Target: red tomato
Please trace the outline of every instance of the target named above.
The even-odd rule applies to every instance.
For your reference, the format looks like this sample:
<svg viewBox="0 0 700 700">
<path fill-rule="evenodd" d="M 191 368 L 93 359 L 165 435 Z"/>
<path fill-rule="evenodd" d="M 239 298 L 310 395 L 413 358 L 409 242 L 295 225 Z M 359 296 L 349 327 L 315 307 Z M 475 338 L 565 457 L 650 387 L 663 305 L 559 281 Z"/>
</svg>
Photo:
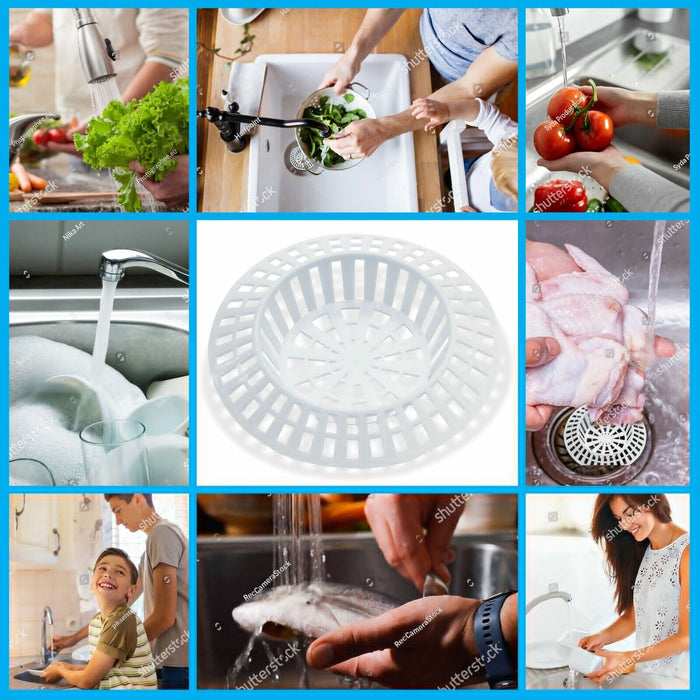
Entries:
<svg viewBox="0 0 700 700">
<path fill-rule="evenodd" d="M 577 115 L 579 108 L 584 108 L 590 99 L 577 88 L 571 87 L 566 87 L 557 91 L 550 99 L 548 103 L 547 110 L 549 117 L 566 127 L 572 122 Z"/>
<path fill-rule="evenodd" d="M 592 110 L 581 116 L 574 124 L 573 131 L 577 145 L 581 150 L 595 151 L 599 151 L 607 147 L 610 143 L 613 137 L 614 132 L 612 119 L 604 112 Z"/>
<path fill-rule="evenodd" d="M 40 146 L 46 146 L 49 140 L 48 132 L 44 129 L 36 129 L 32 134 L 32 139 L 34 143 Z"/>
<path fill-rule="evenodd" d="M 69 141 L 66 132 L 62 129 L 54 128 L 48 129 L 48 136 L 49 140 L 58 143 L 68 143 Z"/>
<path fill-rule="evenodd" d="M 540 124 L 535 131 L 533 140 L 535 148 L 541 157 L 547 160 L 555 160 L 567 155 L 575 150 L 576 143 L 572 134 L 566 133 L 564 127 L 556 121 L 550 120 Z"/>
</svg>

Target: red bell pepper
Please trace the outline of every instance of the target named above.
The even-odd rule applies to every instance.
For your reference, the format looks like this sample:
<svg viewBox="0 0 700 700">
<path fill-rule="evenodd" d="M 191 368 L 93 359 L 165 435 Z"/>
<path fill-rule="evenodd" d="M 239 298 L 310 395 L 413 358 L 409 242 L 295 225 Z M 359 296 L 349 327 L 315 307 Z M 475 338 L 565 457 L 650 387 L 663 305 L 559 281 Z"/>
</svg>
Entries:
<svg viewBox="0 0 700 700">
<path fill-rule="evenodd" d="M 588 201 L 584 186 L 580 181 L 572 180 L 552 180 L 537 187 L 534 194 L 534 204 L 533 211 L 538 212 L 585 212 Z"/>
</svg>

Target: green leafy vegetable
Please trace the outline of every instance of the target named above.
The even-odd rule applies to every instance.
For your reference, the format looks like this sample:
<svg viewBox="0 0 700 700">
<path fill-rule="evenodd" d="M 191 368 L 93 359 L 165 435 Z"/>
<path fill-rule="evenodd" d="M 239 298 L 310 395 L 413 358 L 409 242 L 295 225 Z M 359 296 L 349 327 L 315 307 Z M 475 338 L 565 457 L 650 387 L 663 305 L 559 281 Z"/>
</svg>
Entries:
<svg viewBox="0 0 700 700">
<path fill-rule="evenodd" d="M 182 78 L 173 83 L 162 82 L 140 100 L 133 100 L 125 105 L 115 100 L 109 103 L 101 116 L 93 117 L 90 121 L 85 135 L 76 132 L 74 139 L 75 147 L 82 152 L 84 161 L 94 169 L 111 168 L 115 178 L 120 185 L 118 196 L 119 203 L 129 212 L 140 211 L 142 207 L 136 188 L 136 175 L 129 167 L 129 162 L 138 161 L 144 169 L 148 178 L 159 182 L 177 166 L 176 155 L 188 154 L 189 124 L 189 78 Z"/>
<path fill-rule="evenodd" d="M 366 112 L 359 108 L 350 111 L 342 104 L 334 105 L 328 96 L 323 96 L 319 100 L 317 105 L 312 105 L 306 108 L 303 113 L 303 118 L 312 119 L 322 122 L 330 127 L 333 134 L 337 133 L 350 123 L 367 117 Z M 303 144 L 307 147 L 308 155 L 317 161 L 322 162 L 325 167 L 330 167 L 346 161 L 346 159 L 329 149 L 324 148 L 323 139 L 317 130 L 306 127 L 302 127 L 300 131 L 300 137 Z M 345 101 L 349 103 L 354 100 L 354 95 L 344 94 Z"/>
</svg>

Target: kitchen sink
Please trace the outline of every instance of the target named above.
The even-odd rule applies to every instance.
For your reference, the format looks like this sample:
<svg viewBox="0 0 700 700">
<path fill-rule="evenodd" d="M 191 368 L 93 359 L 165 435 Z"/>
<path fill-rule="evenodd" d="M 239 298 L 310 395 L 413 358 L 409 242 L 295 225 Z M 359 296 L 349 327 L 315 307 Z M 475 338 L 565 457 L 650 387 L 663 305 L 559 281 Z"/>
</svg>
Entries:
<svg viewBox="0 0 700 700">
<path fill-rule="evenodd" d="M 188 301 L 186 293 L 179 289 L 126 289 L 118 290 L 112 316 L 106 362 L 145 393 L 152 382 L 187 376 L 189 371 Z M 95 338 L 99 292 L 93 289 L 60 289 L 10 290 L 10 339 L 22 336 L 36 336 L 65 344 L 91 354 Z M 36 439 L 41 427 L 36 423 L 38 433 L 27 432 L 27 421 L 24 417 L 19 424 L 10 424 L 11 457 L 30 457 L 44 462 L 59 483 L 69 483 L 84 478 L 79 443 L 76 439 L 66 444 L 64 456 L 55 461 L 49 440 Z M 187 439 L 180 435 L 147 437 L 151 484 L 170 485 L 188 483 L 188 458 Z M 11 377 L 10 406 L 27 397 L 29 387 Z M 30 374 L 34 383 L 64 372 L 51 366 L 41 366 L 41 376 Z M 12 366 L 21 373 L 25 357 L 12 357 Z M 120 397 L 112 397 L 120 405 Z"/>
<path fill-rule="evenodd" d="M 285 154 L 295 141 L 294 130 L 259 126 L 250 144 L 247 211 L 273 212 L 300 211 L 418 212 L 416 172 L 412 133 L 407 133 L 386 142 L 369 158 L 346 170 L 325 170 L 319 175 L 297 172 L 285 166 Z M 295 119 L 301 105 L 316 89 L 325 72 L 338 61 L 338 54 L 271 54 L 259 56 L 255 61 L 265 63 L 267 67 L 260 112 L 265 117 Z M 411 102 L 408 64 L 403 56 L 391 54 L 371 54 L 364 62 L 356 80 L 370 90 L 369 100 L 378 117 L 394 114 L 407 109 Z"/>
<path fill-rule="evenodd" d="M 224 688 L 227 671 L 246 646 L 250 635 L 235 624 L 231 614 L 234 607 L 244 602 L 244 596 L 265 580 L 273 569 L 273 538 L 269 536 L 240 536 L 199 536 L 197 545 L 198 615 L 198 687 L 203 688 Z M 452 577 L 451 594 L 483 599 L 505 589 L 517 587 L 517 551 L 516 538 L 514 532 L 499 532 L 479 535 L 455 535 L 451 543 L 457 554 L 450 567 Z M 415 588 L 386 563 L 371 533 L 323 535 L 327 575 L 330 581 L 345 583 L 386 595 L 401 604 L 420 597 Z M 280 669 L 280 680 L 268 687 L 294 687 L 299 684 L 301 669 L 291 662 Z M 332 673 L 309 670 L 310 687 L 340 688 L 344 683 Z M 254 666 L 264 667 L 269 661 L 258 648 L 252 661 Z M 274 655 L 282 653 L 287 644 L 272 645 Z"/>
<path fill-rule="evenodd" d="M 639 68 L 639 53 L 635 47 L 635 39 L 647 30 L 636 29 L 623 37 L 608 43 L 590 55 L 568 66 L 568 84 L 586 84 L 591 77 L 597 85 L 651 91 L 689 89 L 689 42 L 683 39 L 658 35 L 669 45 L 668 58 L 646 71 Z M 689 190 L 690 180 L 690 132 L 674 129 L 659 129 L 637 125 L 627 125 L 616 130 L 612 143 L 627 157 L 635 158 L 644 166 L 668 180 Z M 527 195 L 526 206 L 528 210 L 534 205 L 534 189 L 545 182 L 556 179 L 577 179 L 583 181 L 589 198 L 599 198 L 605 194 L 604 189 L 588 175 L 562 171 L 552 172 L 536 164 L 539 157 L 533 145 L 534 132 L 538 125 L 547 119 L 547 104 L 552 94 L 562 87 L 562 77 L 559 73 L 537 84 L 526 93 L 526 175 Z"/>
<path fill-rule="evenodd" d="M 648 368 L 644 425 L 647 432 L 647 448 L 630 467 L 611 467 L 596 475 L 584 474 L 562 448 L 561 431 L 569 409 L 555 409 L 549 422 L 542 430 L 527 434 L 526 447 L 527 483 L 538 485 L 566 484 L 587 485 L 605 485 L 627 483 L 650 486 L 687 484 L 689 480 L 689 290 L 689 223 L 668 221 L 666 227 L 667 239 L 664 245 L 657 301 L 656 334 L 671 338 L 678 348 L 674 358 L 658 360 Z M 647 291 L 654 222 L 648 221 L 540 221 L 528 223 L 528 240 L 552 243 L 560 247 L 570 242 L 602 263 L 612 274 L 624 277 L 631 304 L 647 310 Z"/>
<path fill-rule="evenodd" d="M 680 679 L 649 673 L 633 672 L 615 678 L 612 682 L 596 683 L 579 674 L 576 678 L 575 689 L 586 690 L 653 689 L 679 689 L 688 687 L 687 682 Z M 567 669 L 539 676 L 527 683 L 527 689 L 568 689 L 569 670 Z"/>
<path fill-rule="evenodd" d="M 48 683 L 39 676 L 37 672 L 43 670 L 48 664 L 35 661 L 18 666 L 10 669 L 10 688 L 13 689 L 31 688 L 36 689 L 37 685 L 42 690 L 56 689 L 57 690 L 73 688 L 69 683 L 62 679 L 56 683 Z M 72 658 L 69 654 L 62 654 L 53 659 L 57 661 L 62 661 L 70 663 Z M 30 684 L 26 686 L 23 684 Z"/>
</svg>

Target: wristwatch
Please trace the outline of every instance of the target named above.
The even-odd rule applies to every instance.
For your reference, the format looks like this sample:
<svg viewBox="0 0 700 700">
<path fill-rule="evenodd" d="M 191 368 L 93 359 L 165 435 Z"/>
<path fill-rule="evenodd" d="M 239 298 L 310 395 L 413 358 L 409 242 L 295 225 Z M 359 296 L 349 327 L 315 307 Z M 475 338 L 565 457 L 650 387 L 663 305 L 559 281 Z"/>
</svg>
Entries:
<svg viewBox="0 0 700 700">
<path fill-rule="evenodd" d="M 512 689 L 517 688 L 517 670 L 513 665 L 501 627 L 500 618 L 500 613 L 506 599 L 518 591 L 508 590 L 494 595 L 482 601 L 476 611 L 474 619 L 474 634 L 486 675 L 486 679 L 491 689 Z"/>
</svg>

